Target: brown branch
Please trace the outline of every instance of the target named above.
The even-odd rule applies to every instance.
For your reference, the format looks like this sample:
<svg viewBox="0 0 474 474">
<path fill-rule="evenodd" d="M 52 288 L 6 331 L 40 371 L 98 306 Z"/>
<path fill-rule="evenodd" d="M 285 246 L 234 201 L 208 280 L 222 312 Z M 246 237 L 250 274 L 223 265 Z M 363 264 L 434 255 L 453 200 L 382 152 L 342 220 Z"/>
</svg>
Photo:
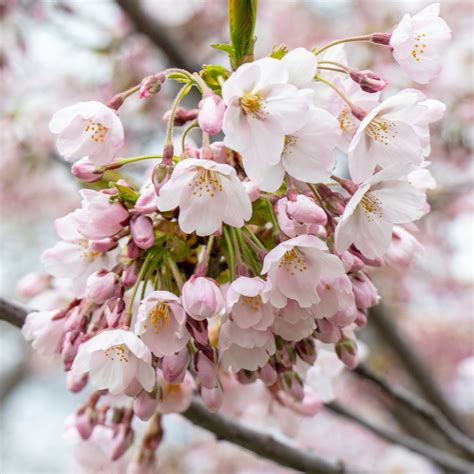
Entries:
<svg viewBox="0 0 474 474">
<path fill-rule="evenodd" d="M 302 472 L 318 474 L 347 473 L 342 464 L 336 464 L 330 463 L 312 454 L 303 452 L 285 443 L 275 440 L 272 436 L 249 429 L 230 420 L 221 415 L 210 413 L 198 399 L 194 399 L 189 409 L 185 412 L 182 415 L 195 424 L 205 429 L 214 433 L 218 439 L 225 440 L 242 447 L 276 463 Z"/>
<path fill-rule="evenodd" d="M 387 344 L 388 344 L 413 380 L 418 386 L 424 396 L 443 413 L 448 420 L 459 430 L 466 434 L 470 432 L 459 414 L 446 398 L 431 375 L 430 370 L 420 358 L 418 354 L 408 342 L 402 336 L 396 324 L 382 304 L 380 304 L 370 309 L 369 324 L 374 327 Z"/>
<path fill-rule="evenodd" d="M 172 34 L 167 27 L 156 19 L 144 12 L 138 0 L 115 0 L 118 5 L 133 24 L 136 30 L 145 35 L 167 56 L 170 63 L 173 67 L 177 67 L 185 69 L 191 72 L 196 72 L 200 70 L 200 65 L 196 63 L 187 55 L 185 50 L 178 41 L 174 39 Z"/>
<path fill-rule="evenodd" d="M 351 420 L 356 423 L 364 427 L 386 441 L 402 446 L 429 459 L 450 473 L 472 473 L 474 469 L 474 465 L 447 452 L 432 446 L 410 436 L 403 435 L 390 432 L 359 415 L 350 411 L 335 401 L 325 405 L 328 409 L 341 416 Z"/>
<path fill-rule="evenodd" d="M 390 385 L 386 380 L 374 373 L 367 367 L 363 364 L 360 364 L 353 372 L 359 376 L 370 381 L 376 385 L 392 398 L 407 408 L 413 413 L 423 418 L 445 435 L 448 440 L 472 458 L 474 455 L 474 441 L 465 435 L 449 422 L 447 418 L 434 406 L 402 387 L 394 386 Z"/>
<path fill-rule="evenodd" d="M 270 436 L 242 426 L 220 415 L 209 412 L 199 400 L 195 399 L 187 411 L 182 415 L 193 423 L 215 434 L 218 439 L 225 440 L 238 445 L 278 464 L 308 473 L 321 474 L 341 474 L 346 472 L 342 464 L 334 464 L 311 454 L 299 450 L 289 445 L 276 440 Z M 12 303 L 0 297 L 0 320 L 4 320 L 17 327 L 21 328 L 28 312 L 26 308 L 16 303 Z"/>
</svg>

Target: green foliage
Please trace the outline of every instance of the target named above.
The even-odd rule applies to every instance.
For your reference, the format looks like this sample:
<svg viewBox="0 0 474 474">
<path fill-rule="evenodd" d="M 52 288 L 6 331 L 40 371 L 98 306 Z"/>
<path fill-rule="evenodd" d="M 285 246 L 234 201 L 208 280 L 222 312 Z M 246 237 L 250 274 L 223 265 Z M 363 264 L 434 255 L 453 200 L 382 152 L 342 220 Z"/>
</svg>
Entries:
<svg viewBox="0 0 474 474">
<path fill-rule="evenodd" d="M 138 199 L 139 195 L 136 191 L 128 187 L 114 182 L 110 182 L 108 186 L 115 188 L 119 193 L 115 196 L 111 196 L 111 198 L 119 200 L 125 204 L 129 207 L 133 207 Z"/>
<path fill-rule="evenodd" d="M 230 36 L 234 54 L 231 63 L 234 69 L 240 65 L 253 59 L 253 52 L 255 40 L 254 32 L 255 28 L 257 9 L 257 0 L 229 0 L 228 4 Z"/>
<path fill-rule="evenodd" d="M 288 53 L 288 46 L 284 44 L 279 44 L 281 45 L 275 45 L 267 56 L 280 60 Z"/>
<path fill-rule="evenodd" d="M 218 65 L 204 65 L 202 70 L 200 74 L 205 83 L 215 92 L 220 93 L 221 87 L 221 82 L 226 80 L 230 76 L 230 72 L 222 66 Z"/>
</svg>

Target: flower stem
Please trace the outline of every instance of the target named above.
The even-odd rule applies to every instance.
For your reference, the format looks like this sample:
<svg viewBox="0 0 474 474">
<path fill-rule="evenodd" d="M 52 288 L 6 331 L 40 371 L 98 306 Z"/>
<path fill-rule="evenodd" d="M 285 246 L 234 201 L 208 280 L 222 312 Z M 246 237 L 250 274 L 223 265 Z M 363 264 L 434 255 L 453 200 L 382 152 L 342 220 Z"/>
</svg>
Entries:
<svg viewBox="0 0 474 474">
<path fill-rule="evenodd" d="M 150 159 L 158 159 L 163 158 L 161 154 L 157 155 L 148 155 L 138 156 L 126 158 L 120 158 L 102 167 L 97 167 L 101 170 L 107 170 L 116 169 L 122 166 L 132 163 Z"/>
<path fill-rule="evenodd" d="M 347 72 L 349 71 L 349 68 L 345 65 L 339 62 L 330 60 L 321 60 L 323 61 L 318 61 L 318 69 L 320 64 L 327 64 L 338 67 L 338 68 L 342 69 Z"/>
<path fill-rule="evenodd" d="M 336 86 L 333 83 L 318 75 L 316 77 L 315 75 L 315 80 L 319 81 L 324 83 L 333 89 L 346 103 L 351 109 L 351 110 L 355 107 L 345 93 Z"/>
<path fill-rule="evenodd" d="M 263 244 L 262 243 L 248 227 L 249 226 L 244 226 L 244 230 L 252 241 L 253 241 L 255 245 L 263 251 L 267 252 L 267 250 Z"/>
<path fill-rule="evenodd" d="M 181 291 L 184 284 L 180 271 L 176 263 L 171 257 L 168 253 L 165 258 L 166 263 L 171 272 L 176 283 L 180 291 Z"/>
<path fill-rule="evenodd" d="M 336 45 L 351 42 L 366 42 L 371 41 L 372 36 L 371 34 L 369 35 L 365 35 L 345 38 L 333 41 L 327 44 L 321 48 L 313 48 L 314 53 L 316 56 L 320 54 L 326 50 Z"/>
<path fill-rule="evenodd" d="M 229 268 L 231 281 L 235 280 L 235 271 L 236 263 L 234 250 L 231 238 L 229 234 L 229 230 L 225 225 L 223 228 L 223 232 L 229 254 L 229 259 L 228 266 Z"/>
<path fill-rule="evenodd" d="M 198 124 L 197 120 L 195 120 L 189 124 L 184 130 L 181 137 L 181 144 L 182 154 L 183 158 L 187 158 L 187 155 L 185 147 L 185 141 L 190 131 L 195 128 L 198 128 Z"/>
</svg>

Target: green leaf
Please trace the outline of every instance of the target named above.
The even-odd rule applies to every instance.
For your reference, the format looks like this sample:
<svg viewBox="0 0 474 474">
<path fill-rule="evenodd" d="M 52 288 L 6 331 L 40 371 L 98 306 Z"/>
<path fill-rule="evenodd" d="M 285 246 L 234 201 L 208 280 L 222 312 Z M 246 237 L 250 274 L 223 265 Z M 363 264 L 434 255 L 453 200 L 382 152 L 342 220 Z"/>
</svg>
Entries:
<svg viewBox="0 0 474 474">
<path fill-rule="evenodd" d="M 124 203 L 132 207 L 133 207 L 138 199 L 139 194 L 131 188 L 112 182 L 108 185 L 114 188 L 118 191 L 117 198 Z"/>
<path fill-rule="evenodd" d="M 213 48 L 217 50 L 223 51 L 227 53 L 231 56 L 233 56 L 235 55 L 235 51 L 233 46 L 231 44 L 221 43 L 216 43 L 209 45 Z"/>
<path fill-rule="evenodd" d="M 174 72 L 167 75 L 167 79 L 171 79 L 181 83 L 185 83 L 189 82 L 190 79 L 188 75 L 178 72 Z"/>
<path fill-rule="evenodd" d="M 232 45 L 234 49 L 234 53 L 235 61 L 231 64 L 235 68 L 242 64 L 253 60 L 253 52 L 255 40 L 254 34 L 257 10 L 257 0 L 229 0 L 228 4 L 230 36 Z"/>
<path fill-rule="evenodd" d="M 204 65 L 202 70 L 200 74 L 205 83 L 212 89 L 217 92 L 219 92 L 221 88 L 221 83 L 220 78 L 223 82 L 230 76 L 230 72 L 225 68 L 221 66 L 217 65 Z"/>
<path fill-rule="evenodd" d="M 280 60 L 288 53 L 288 46 L 284 44 L 279 44 L 281 45 L 275 45 L 267 56 Z"/>
</svg>

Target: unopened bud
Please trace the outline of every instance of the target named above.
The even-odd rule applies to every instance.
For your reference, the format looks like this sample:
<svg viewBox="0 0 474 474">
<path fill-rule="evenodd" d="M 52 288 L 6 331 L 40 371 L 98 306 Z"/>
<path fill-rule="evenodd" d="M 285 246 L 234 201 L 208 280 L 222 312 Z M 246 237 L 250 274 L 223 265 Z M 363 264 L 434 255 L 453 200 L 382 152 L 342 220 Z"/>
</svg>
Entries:
<svg viewBox="0 0 474 474">
<path fill-rule="evenodd" d="M 389 33 L 373 33 L 371 36 L 371 42 L 378 44 L 384 45 L 388 45 L 390 44 L 391 34 Z"/>
<path fill-rule="evenodd" d="M 67 388 L 70 392 L 75 393 L 79 393 L 87 384 L 88 378 L 88 374 L 82 374 L 79 376 L 74 375 L 70 370 L 67 374 Z"/>
<path fill-rule="evenodd" d="M 315 337 L 322 342 L 327 343 L 334 343 L 338 341 L 341 336 L 341 330 L 325 318 L 317 320 L 317 328 L 314 332 Z"/>
<path fill-rule="evenodd" d="M 189 353 L 187 347 L 175 354 L 168 356 L 163 357 L 161 366 L 163 375 L 166 381 L 172 384 L 179 384 L 183 382 L 185 377 L 186 372 L 190 359 Z"/>
<path fill-rule="evenodd" d="M 110 444 L 110 448 L 109 455 L 111 460 L 114 461 L 120 458 L 129 448 L 132 445 L 134 437 L 134 433 L 130 426 L 120 424 Z"/>
<path fill-rule="evenodd" d="M 203 386 L 201 389 L 201 397 L 208 410 L 214 413 L 219 410 L 223 402 L 223 393 L 222 389 L 218 386 L 214 388 L 210 389 Z"/>
<path fill-rule="evenodd" d="M 317 189 L 327 209 L 333 214 L 337 216 L 342 215 L 344 211 L 345 207 L 345 200 L 342 194 L 338 192 L 334 192 L 327 186 L 323 184 L 318 184 Z"/>
<path fill-rule="evenodd" d="M 137 212 L 145 214 L 151 213 L 157 211 L 156 202 L 156 195 L 153 184 L 149 183 L 146 187 L 143 188 L 138 199 L 135 204 L 134 208 Z"/>
<path fill-rule="evenodd" d="M 155 241 L 154 229 L 153 222 L 150 217 L 140 214 L 133 217 L 130 222 L 130 229 L 132 237 L 136 245 L 140 248 L 145 250 L 153 246 Z"/>
<path fill-rule="evenodd" d="M 358 309 L 356 314 L 355 323 L 358 327 L 362 328 L 366 326 L 368 321 L 367 314 L 362 310 Z"/>
<path fill-rule="evenodd" d="M 72 165 L 71 171 L 74 176 L 82 181 L 87 182 L 94 182 L 99 180 L 103 177 L 104 171 L 91 162 L 88 157 L 84 157 Z"/>
<path fill-rule="evenodd" d="M 261 192 L 257 185 L 247 178 L 242 181 L 242 183 L 251 201 L 252 202 L 256 201 L 260 196 Z"/>
<path fill-rule="evenodd" d="M 166 75 L 163 73 L 156 74 L 147 76 L 142 80 L 139 91 L 138 96 L 139 99 L 147 99 L 158 93 L 161 89 L 162 86 L 166 80 Z"/>
<path fill-rule="evenodd" d="M 245 385 L 253 383 L 257 378 L 257 373 L 253 371 L 243 369 L 239 371 L 238 371 L 236 375 L 237 379 L 241 384 Z"/>
<path fill-rule="evenodd" d="M 89 246 L 89 250 L 93 252 L 104 253 L 109 251 L 118 246 L 118 241 L 114 239 L 110 238 L 106 238 L 104 239 L 91 241 Z"/>
<path fill-rule="evenodd" d="M 122 275 L 122 284 L 126 287 L 133 285 L 136 281 L 138 274 L 139 271 L 135 262 L 132 263 L 132 264 L 127 267 L 124 271 Z"/>
<path fill-rule="evenodd" d="M 152 176 L 152 181 L 156 195 L 158 195 L 162 187 L 169 179 L 171 175 L 173 168 L 172 166 L 164 163 L 160 163 L 155 166 Z"/>
<path fill-rule="evenodd" d="M 259 377 L 266 386 L 271 386 L 275 384 L 277 380 L 277 373 L 273 366 L 269 363 L 259 370 Z"/>
<path fill-rule="evenodd" d="M 190 110 L 180 107 L 178 107 L 176 111 L 174 116 L 174 120 L 173 124 L 176 126 L 182 126 L 191 121 L 195 120 L 198 116 L 199 110 L 197 109 L 190 109 Z M 168 121 L 171 116 L 171 111 L 167 111 L 163 116 L 163 120 Z"/>
<path fill-rule="evenodd" d="M 307 338 L 297 342 L 295 346 L 296 352 L 301 359 L 310 365 L 313 365 L 316 360 L 317 356 L 315 344 L 314 340 L 310 338 Z"/>
<path fill-rule="evenodd" d="M 141 420 L 146 421 L 150 419 L 155 412 L 157 408 L 158 402 L 157 398 L 152 397 L 146 390 L 142 390 L 133 401 L 133 411 Z"/>
<path fill-rule="evenodd" d="M 361 272 L 356 274 L 351 277 L 356 306 L 361 309 L 366 309 L 371 307 L 377 304 L 379 300 L 379 297 L 377 289 L 368 276 Z"/>
<path fill-rule="evenodd" d="M 215 281 L 209 278 L 192 276 L 184 285 L 182 289 L 182 300 L 183 306 L 188 315 L 194 319 L 199 321 L 212 317 L 221 312 L 224 308 L 224 300 L 221 292 Z"/>
<path fill-rule="evenodd" d="M 88 278 L 86 283 L 85 296 L 88 300 L 92 301 L 97 304 L 102 304 L 114 294 L 115 288 L 118 282 L 118 278 L 117 274 L 103 270 L 92 273 Z"/>
<path fill-rule="evenodd" d="M 359 360 L 358 356 L 357 345 L 355 341 L 348 338 L 343 338 L 336 344 L 335 349 L 338 356 L 341 361 L 351 370 L 358 366 Z"/>
<path fill-rule="evenodd" d="M 368 70 L 360 71 L 354 69 L 350 69 L 350 76 L 355 82 L 359 84 L 361 89 L 366 92 L 370 93 L 374 93 L 382 91 L 387 86 L 387 82 L 383 78 L 372 71 Z"/>
<path fill-rule="evenodd" d="M 80 407 L 76 412 L 74 418 L 74 424 L 77 431 L 83 440 L 87 440 L 91 436 L 93 429 L 95 425 L 95 421 L 90 409 L 84 407 Z"/>
<path fill-rule="evenodd" d="M 212 153 L 212 155 L 211 159 L 217 163 L 226 164 L 228 163 L 228 150 L 224 143 L 220 141 L 215 142 L 211 143 L 209 147 Z"/>
<path fill-rule="evenodd" d="M 226 107 L 224 101 L 217 95 L 213 94 L 200 101 L 199 106 L 198 123 L 200 128 L 206 133 L 210 135 L 215 135 L 221 131 L 225 111 Z"/>
<path fill-rule="evenodd" d="M 138 259 L 141 254 L 141 250 L 140 249 L 135 243 L 133 239 L 130 239 L 127 245 L 127 257 L 133 260 L 134 260 Z"/>
</svg>

